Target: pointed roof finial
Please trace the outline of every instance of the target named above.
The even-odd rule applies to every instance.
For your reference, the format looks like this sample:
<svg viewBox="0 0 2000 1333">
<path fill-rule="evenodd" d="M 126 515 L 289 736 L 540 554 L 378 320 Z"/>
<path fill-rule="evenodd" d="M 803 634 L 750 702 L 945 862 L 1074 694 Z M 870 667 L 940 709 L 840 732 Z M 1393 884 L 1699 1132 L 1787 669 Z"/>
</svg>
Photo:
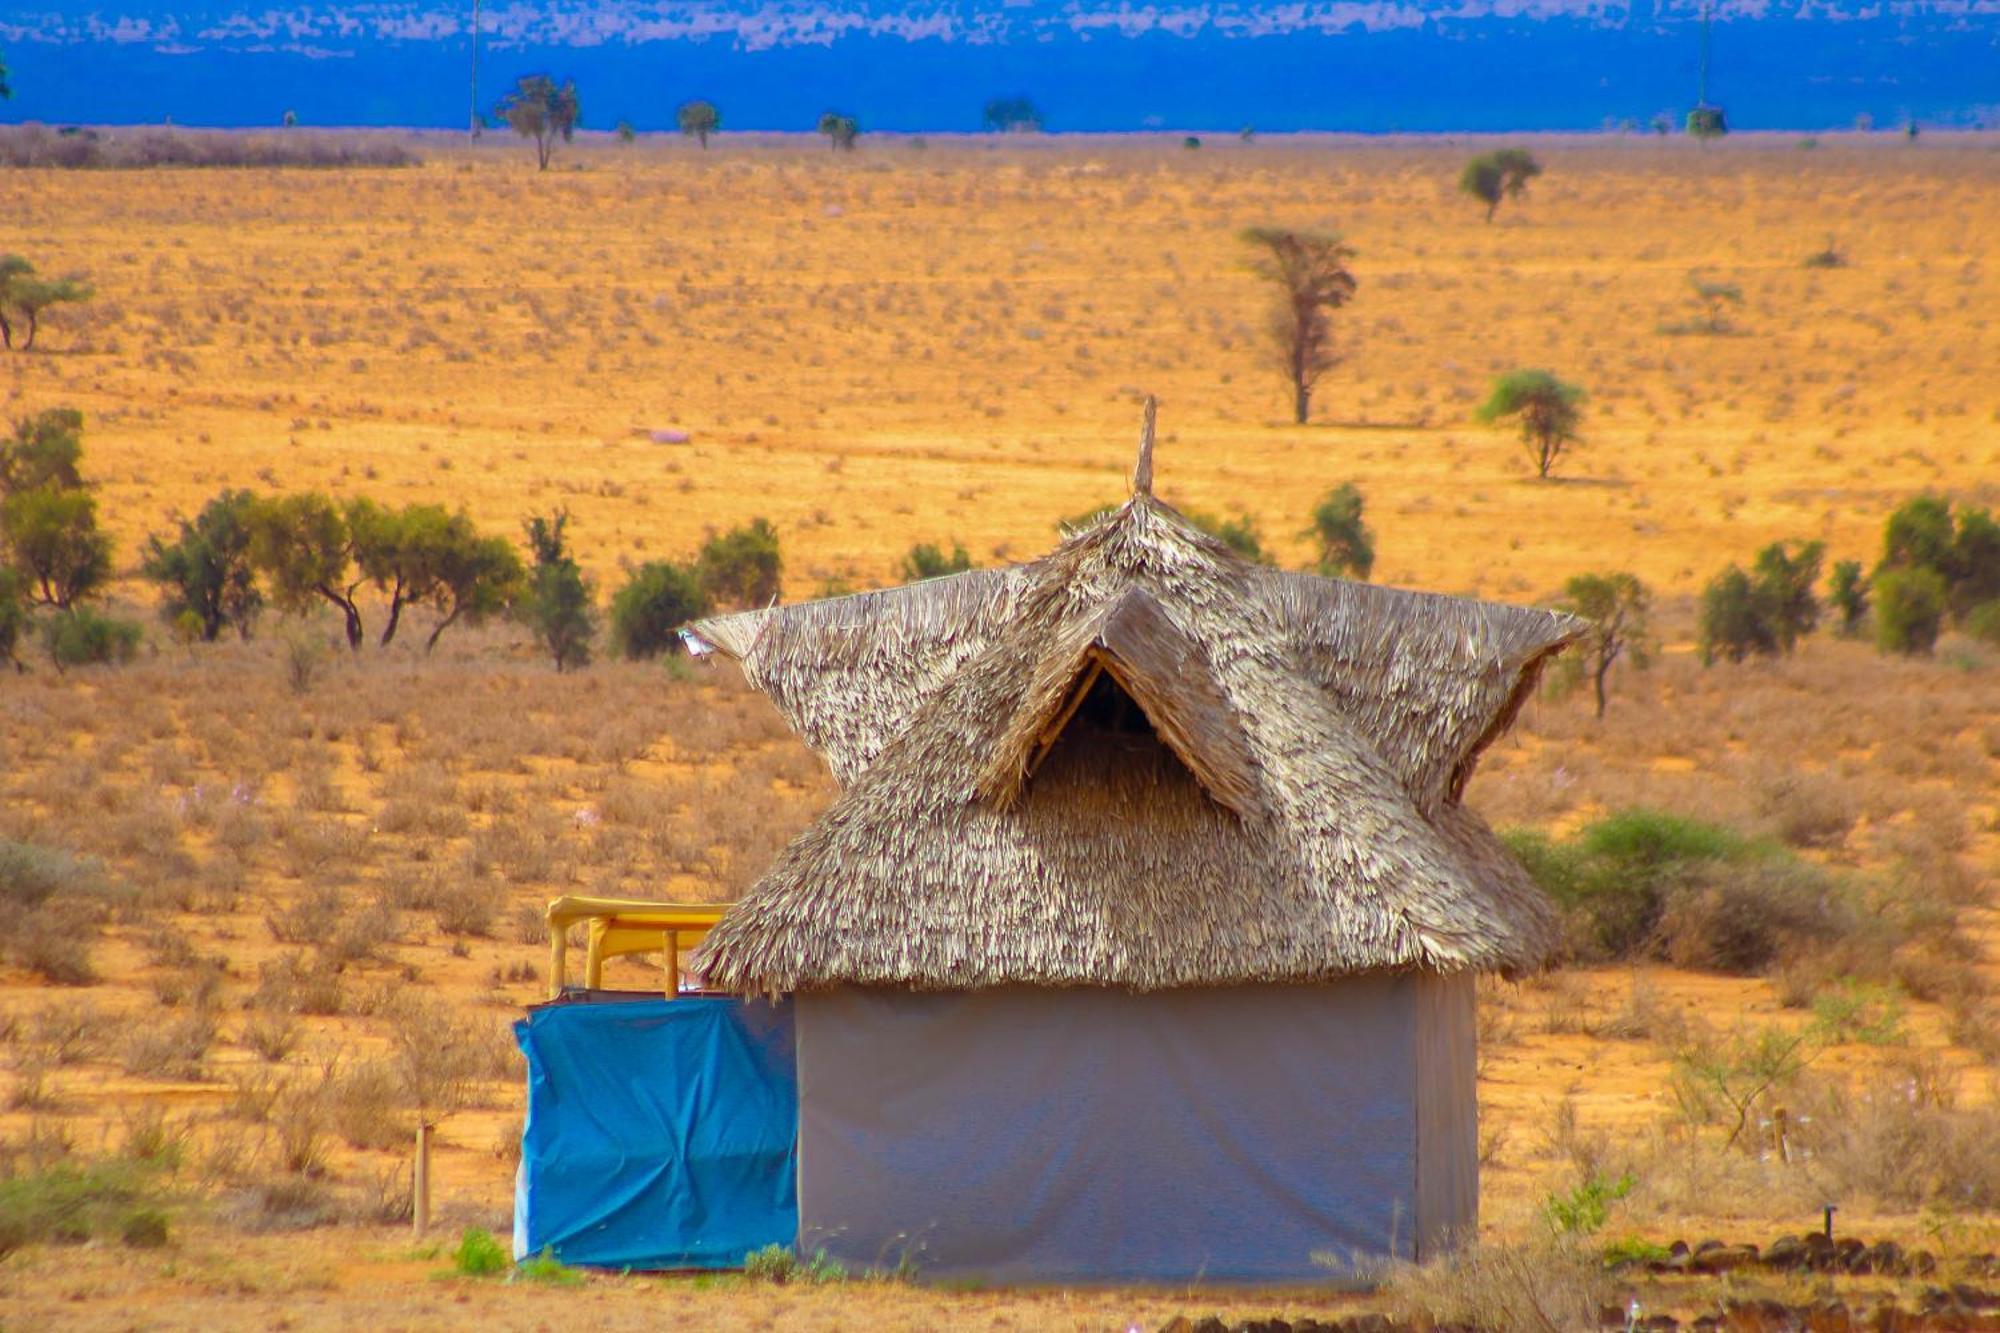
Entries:
<svg viewBox="0 0 2000 1333">
<path fill-rule="evenodd" d="M 1155 437 L 1157 402 L 1155 396 L 1149 395 L 1144 400 L 1142 434 L 1137 463 L 1133 479 L 1134 494 L 1151 497 L 1152 492 L 1153 464 L 1152 460 Z"/>
</svg>

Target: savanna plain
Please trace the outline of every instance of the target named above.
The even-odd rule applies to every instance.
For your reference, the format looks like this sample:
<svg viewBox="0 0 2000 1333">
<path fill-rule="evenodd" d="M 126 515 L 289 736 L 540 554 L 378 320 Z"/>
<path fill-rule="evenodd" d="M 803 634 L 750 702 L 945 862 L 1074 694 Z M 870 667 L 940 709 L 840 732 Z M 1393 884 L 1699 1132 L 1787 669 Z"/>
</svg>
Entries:
<svg viewBox="0 0 2000 1333">
<path fill-rule="evenodd" d="M 84 471 L 116 549 L 111 603 L 150 627 L 130 664 L 0 673 L 0 842 L 30 847 L 45 883 L 32 911 L 10 904 L 0 988 L 0 1203 L 76 1192 L 68 1235 L 20 1237 L 0 1265 L 6 1328 L 683 1326 L 706 1328 L 1154 1328 L 1177 1314 L 1331 1316 L 1399 1296 L 1175 1290 L 945 1291 L 903 1281 L 596 1276 L 503 1284 L 451 1275 L 462 1231 L 507 1229 L 523 1088 L 508 1024 L 545 990 L 543 902 L 560 893 L 722 900 L 737 894 L 832 795 L 825 769 L 727 666 L 611 659 L 562 673 L 508 620 L 348 652 L 335 618 L 265 614 L 252 638 L 193 643 L 154 616 L 140 547 L 224 488 L 447 504 L 496 534 L 558 509 L 601 601 L 641 562 L 688 559 L 709 535 L 764 517 L 781 540 L 786 598 L 894 583 L 913 544 L 961 545 L 976 565 L 1038 556 L 1062 520 L 1126 495 L 1143 395 L 1159 396 L 1158 489 L 1170 502 L 1252 523 L 1268 559 L 1307 568 L 1315 498 L 1345 482 L 1364 495 L 1380 583 L 1547 605 L 1577 573 L 1630 571 L 1651 590 L 1650 652 L 1612 668 L 1606 713 L 1559 671 L 1483 761 L 1467 798 L 1567 895 L 1573 940 L 1551 972 L 1483 986 L 1479 1029 L 1484 1242 L 1526 1253 L 1553 1232 L 1638 1261 L 1677 1239 L 1762 1242 L 1822 1225 L 1933 1252 L 1944 1273 L 2000 1247 L 2000 917 L 2000 648 L 1948 627 L 1931 654 L 1903 656 L 1821 626 L 1786 653 L 1704 666 L 1694 647 L 1698 595 L 1721 568 L 1786 539 L 1873 567 L 1890 513 L 1924 493 L 1964 508 L 2000 503 L 2000 140 L 1934 136 L 1522 139 L 1547 170 L 1488 223 L 1455 184 L 1476 140 L 866 138 L 850 153 L 799 138 L 581 139 L 542 174 L 520 143 L 406 136 L 422 162 L 397 169 L 12 170 L 0 177 L 0 249 L 90 280 L 94 299 L 49 315 L 33 350 L 0 354 L 6 420 L 65 405 L 84 413 Z M 1340 230 L 1358 281 L 1309 425 L 1295 426 L 1268 334 L 1272 297 L 1239 233 L 1255 225 Z M 1580 443 L 1542 480 L 1517 434 L 1472 419 L 1496 374 L 1542 366 L 1585 389 Z M 1813 1298 L 1831 1278 L 1750 1271 L 1655 1279 L 1626 1266 L 1656 1308 L 1696 1312 L 1732 1292 Z M 409 1149 L 419 1116 L 438 1124 L 434 1237 L 410 1239 Z M 612 984 L 651 985 L 652 969 L 614 962 Z M 1712 320 L 1698 283 L 1741 293 Z"/>
</svg>

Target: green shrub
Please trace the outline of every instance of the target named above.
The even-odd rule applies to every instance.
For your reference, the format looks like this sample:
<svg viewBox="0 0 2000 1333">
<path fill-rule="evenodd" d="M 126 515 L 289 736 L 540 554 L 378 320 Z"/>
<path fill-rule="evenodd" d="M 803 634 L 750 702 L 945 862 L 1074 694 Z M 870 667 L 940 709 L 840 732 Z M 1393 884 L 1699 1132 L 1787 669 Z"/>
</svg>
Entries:
<svg viewBox="0 0 2000 1333">
<path fill-rule="evenodd" d="M 482 1229 L 472 1228 L 463 1232 L 459 1244 L 452 1254 L 453 1269 L 460 1276 L 492 1276 L 506 1271 L 511 1263 L 508 1253 L 490 1233 Z"/>
<path fill-rule="evenodd" d="M 550 516 L 532 516 L 524 526 L 534 560 L 525 595 L 516 612 L 529 625 L 555 662 L 558 672 L 588 665 L 591 658 L 590 641 L 596 630 L 597 618 L 593 603 L 593 591 L 570 552 L 566 538 L 568 512 L 560 510 Z"/>
<path fill-rule="evenodd" d="M 581 1284 L 584 1276 L 580 1271 L 562 1264 L 554 1255 L 551 1247 L 545 1247 L 542 1252 L 521 1262 L 516 1269 L 516 1275 L 519 1279 L 543 1284 L 568 1286 Z"/>
<path fill-rule="evenodd" d="M 11 662 L 18 669 L 24 669 L 18 658 L 19 643 L 30 623 L 30 614 L 22 579 L 16 571 L 0 565 L 0 666 Z"/>
<path fill-rule="evenodd" d="M 1828 1042 L 1852 1041 L 1870 1045 L 1898 1045 L 1908 1038 L 1904 1023 L 1904 1005 L 1892 989 L 1849 980 L 1814 996 L 1811 1007 L 1819 1034 Z"/>
<path fill-rule="evenodd" d="M 912 582 L 969 571 L 973 567 L 969 554 L 962 545 L 955 542 L 948 556 L 937 544 L 919 543 L 912 546 L 904 557 L 900 570 L 903 582 Z"/>
<path fill-rule="evenodd" d="M 610 633 L 613 654 L 629 658 L 646 659 L 675 651 L 680 645 L 678 630 L 687 622 L 707 614 L 710 605 L 692 568 L 661 561 L 641 565 L 613 597 L 610 614 Z"/>
<path fill-rule="evenodd" d="M 695 568 L 703 593 L 713 605 L 738 608 L 761 607 L 775 599 L 781 586 L 782 564 L 778 534 L 767 520 L 761 517 L 707 540 L 696 557 Z"/>
<path fill-rule="evenodd" d="M 1874 928 L 1847 881 L 1770 845 L 1749 840 L 1729 830 L 1663 812 L 1636 809 L 1605 817 L 1565 843 L 1536 831 L 1513 831 L 1505 836 L 1512 852 L 1563 913 L 1572 955 L 1608 959 L 1652 958 L 1734 974 L 1760 974 L 1796 951 L 1855 941 Z"/>
<path fill-rule="evenodd" d="M 164 1247 L 169 1240 L 170 1228 L 168 1216 L 158 1208 L 142 1207 L 127 1214 L 120 1226 L 120 1238 L 127 1247 L 151 1249 Z"/>
<path fill-rule="evenodd" d="M 154 1173 L 144 1165 L 120 1159 L 107 1159 L 82 1164 L 64 1163 L 47 1168 L 0 1177 L 0 1252 L 37 1242 L 83 1242 L 101 1235 L 117 1236 L 134 1246 L 164 1244 L 168 1221 L 153 1203 L 156 1193 Z"/>
<path fill-rule="evenodd" d="M 746 1254 L 743 1269 L 746 1278 L 780 1284 L 789 1282 L 822 1283 L 842 1281 L 847 1275 L 844 1267 L 831 1259 L 823 1249 L 815 1251 L 809 1258 L 802 1260 L 790 1246 L 775 1243 Z"/>
<path fill-rule="evenodd" d="M 1788 654 L 1817 624 L 1820 608 L 1814 589 L 1824 552 L 1823 542 L 1776 542 L 1759 552 L 1750 574 L 1732 564 L 1705 587 L 1702 596 L 1698 629 L 1699 649 L 1704 664 L 1712 664 L 1718 657 L 1737 663 L 1752 655 Z"/>
<path fill-rule="evenodd" d="M 1840 636 L 1850 638 L 1859 637 L 1869 606 L 1868 583 L 1859 560 L 1839 561 L 1833 566 L 1827 599 L 1840 615 L 1836 630 Z"/>
<path fill-rule="evenodd" d="M 1629 1171 L 1614 1180 L 1593 1170 L 1588 1177 L 1568 1193 L 1547 1195 L 1542 1206 L 1542 1215 L 1556 1234 L 1566 1236 L 1593 1234 L 1604 1226 L 1608 1219 L 1610 1205 L 1630 1194 L 1637 1182 Z"/>
<path fill-rule="evenodd" d="M 1326 492 L 1312 512 L 1311 524 L 1306 534 L 1318 546 L 1317 571 L 1327 577 L 1350 577 L 1365 581 L 1370 577 L 1375 557 L 1373 536 L 1364 519 L 1364 498 L 1352 481 Z"/>
<path fill-rule="evenodd" d="M 2000 599 L 1983 602 L 1973 608 L 1964 616 L 1963 627 L 1968 636 L 2000 648 Z"/>
<path fill-rule="evenodd" d="M 1876 644 L 1881 651 L 1912 655 L 1927 655 L 1933 651 L 1943 620 L 1947 599 L 1947 584 L 1935 569 L 1918 567 L 1888 571 L 1876 576 Z"/>
<path fill-rule="evenodd" d="M 124 664 L 135 658 L 143 633 L 141 626 L 134 622 L 102 614 L 86 606 L 75 606 L 65 613 L 48 616 L 43 623 L 44 646 L 51 660 L 59 670 L 88 665 Z"/>
</svg>

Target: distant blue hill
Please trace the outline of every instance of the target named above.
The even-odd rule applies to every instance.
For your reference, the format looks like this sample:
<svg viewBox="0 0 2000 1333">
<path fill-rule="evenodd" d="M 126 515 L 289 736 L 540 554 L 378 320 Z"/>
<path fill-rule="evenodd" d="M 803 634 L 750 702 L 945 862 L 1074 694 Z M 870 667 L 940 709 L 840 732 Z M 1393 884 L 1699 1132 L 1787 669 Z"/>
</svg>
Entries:
<svg viewBox="0 0 2000 1333">
<path fill-rule="evenodd" d="M 730 129 L 804 129 L 828 107 L 855 114 L 869 130 L 973 130 L 988 96 L 1026 93 L 1044 110 L 1050 130 L 1223 129 L 1382 131 L 1578 130 L 1681 113 L 1695 99 L 1699 10 L 1687 2 L 1616 5 L 1565 0 L 1461 0 L 1457 3 L 1146 4 L 1143 0 L 994 0 L 927 7 L 775 1 L 547 4 L 492 5 L 481 22 L 483 104 L 520 72 L 545 70 L 577 79 L 588 125 L 668 128 L 676 103 L 696 94 L 718 102 Z M 470 7 L 380 3 L 252 10 L 213 4 L 32 0 L 0 16 L 0 55 L 11 68 L 16 99 L 0 105 L 0 120 L 269 127 L 293 109 L 303 124 L 450 127 L 466 124 Z M 2000 125 L 2000 0 L 1887 5 L 1868 0 L 1737 0 L 1718 9 L 1711 91 L 1737 128 L 1802 130 L 1846 126 L 1865 113 L 1879 124 Z"/>
</svg>

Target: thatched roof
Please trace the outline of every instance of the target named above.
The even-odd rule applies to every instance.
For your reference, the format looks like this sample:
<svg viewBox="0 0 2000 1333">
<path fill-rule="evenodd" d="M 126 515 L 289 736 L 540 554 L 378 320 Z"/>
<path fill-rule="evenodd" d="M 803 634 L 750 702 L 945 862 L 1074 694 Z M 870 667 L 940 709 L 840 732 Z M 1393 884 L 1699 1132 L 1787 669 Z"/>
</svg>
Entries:
<svg viewBox="0 0 2000 1333">
<path fill-rule="evenodd" d="M 845 790 L 716 927 L 693 962 L 712 985 L 752 993 L 852 983 L 954 989 L 1017 983 L 1141 988 L 1318 979 L 1377 968 L 1514 969 L 1538 966 L 1555 939 L 1553 910 L 1460 796 L 1480 752 L 1506 728 L 1548 657 L 1577 635 L 1580 622 L 1550 613 L 1290 573 L 1248 563 L 1145 492 L 1037 561 L 864 594 L 709 619 L 694 629 L 735 660 L 827 762 Z"/>
</svg>

